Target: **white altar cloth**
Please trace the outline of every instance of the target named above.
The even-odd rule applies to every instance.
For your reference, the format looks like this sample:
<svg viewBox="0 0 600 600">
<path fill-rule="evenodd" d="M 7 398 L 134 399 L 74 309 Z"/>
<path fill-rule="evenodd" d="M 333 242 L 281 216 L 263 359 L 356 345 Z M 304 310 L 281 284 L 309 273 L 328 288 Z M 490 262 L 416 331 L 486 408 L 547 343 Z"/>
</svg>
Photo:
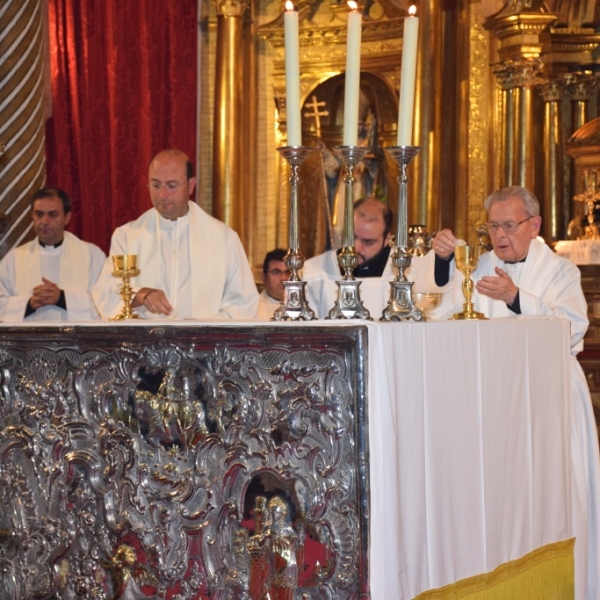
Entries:
<svg viewBox="0 0 600 600">
<path fill-rule="evenodd" d="M 585 265 L 600 264 L 600 240 L 566 240 L 557 242 L 554 248 L 555 252 L 561 256 L 570 260 L 577 265 Z"/>
<path fill-rule="evenodd" d="M 371 496 L 370 584 L 372 600 L 409 599 L 422 592 L 493 570 L 500 564 L 519 558 L 542 545 L 572 538 L 570 429 L 569 412 L 569 326 L 565 320 L 513 318 L 487 321 L 410 323 L 369 326 L 369 420 Z"/>
<path fill-rule="evenodd" d="M 370 526 L 369 579 L 372 600 L 408 600 L 423 592 L 489 571 L 544 545 L 574 537 L 571 492 L 573 475 L 570 432 L 569 371 L 569 322 L 545 317 L 517 317 L 482 321 L 444 321 L 384 323 L 360 321 L 264 322 L 142 320 L 121 322 L 128 326 L 168 325 L 176 327 L 211 326 L 273 326 L 290 328 L 290 336 L 294 327 L 366 325 L 368 329 L 367 392 L 370 458 Z M 93 322 L 93 327 L 115 326 L 114 322 Z"/>
</svg>

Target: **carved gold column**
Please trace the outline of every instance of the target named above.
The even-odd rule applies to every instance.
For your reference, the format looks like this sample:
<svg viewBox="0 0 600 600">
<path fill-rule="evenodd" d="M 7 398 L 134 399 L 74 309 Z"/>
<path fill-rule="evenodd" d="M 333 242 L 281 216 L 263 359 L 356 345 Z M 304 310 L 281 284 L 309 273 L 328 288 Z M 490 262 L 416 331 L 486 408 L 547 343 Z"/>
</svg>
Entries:
<svg viewBox="0 0 600 600">
<path fill-rule="evenodd" d="M 503 89 L 504 111 L 504 119 L 502 130 L 504 154 L 501 170 L 505 179 L 503 185 L 516 184 L 525 186 L 533 190 L 535 182 L 535 163 L 536 153 L 534 102 L 532 86 L 540 82 L 538 77 L 543 65 L 540 56 L 543 48 L 542 37 L 556 20 L 556 15 L 548 14 L 545 8 L 538 3 L 526 2 L 507 2 L 499 12 L 486 20 L 485 26 L 499 41 L 498 55 L 500 60 L 494 69 Z"/>
<path fill-rule="evenodd" d="M 564 238 L 564 226 L 569 218 L 569 211 L 568 202 L 563 202 L 563 151 L 561 104 L 564 93 L 564 84 L 559 80 L 552 80 L 541 84 L 540 89 L 544 103 L 544 136 L 543 146 L 545 163 L 543 171 L 544 185 L 542 199 L 542 234 L 547 244 Z"/>
<path fill-rule="evenodd" d="M 572 99 L 572 129 L 571 133 L 573 133 L 587 122 L 587 108 L 594 92 L 598 87 L 598 80 L 594 75 L 587 73 L 576 72 L 574 73 L 569 73 L 564 76 L 564 80 L 567 86 Z"/>
<path fill-rule="evenodd" d="M 248 6 L 248 0 L 216 0 L 217 22 L 213 154 L 213 214 L 238 232 L 243 243 L 247 245 L 245 205 L 245 195 L 242 188 L 242 152 L 244 136 L 242 129 L 243 124 L 242 107 L 242 87 L 244 75 L 243 44 L 243 14 Z"/>
<path fill-rule="evenodd" d="M 412 167 L 410 178 L 409 207 L 409 223 L 426 223 L 431 232 L 440 226 L 440 194 L 441 184 L 438 172 L 441 158 L 441 93 L 432 93 L 432 90 L 442 90 L 442 59 L 443 53 L 442 12 L 439 5 L 439 0 L 424 0 L 419 3 L 420 26 L 419 31 L 419 58 L 416 85 L 414 136 L 414 143 L 422 148 Z"/>
<path fill-rule="evenodd" d="M 572 104 L 571 129 L 569 133 L 572 134 L 581 128 L 587 121 L 587 110 L 591 99 L 598 86 L 598 82 L 595 76 L 588 73 L 576 72 L 564 74 L 563 80 L 570 95 Z M 572 198 L 575 194 L 576 186 L 572 178 L 571 185 L 571 197 L 565 202 L 566 206 L 566 223 L 568 223 L 570 218 L 576 216 L 583 216 L 586 212 L 584 203 L 573 200 Z M 573 173 L 575 172 L 574 161 L 571 160 Z"/>
<path fill-rule="evenodd" d="M 50 55 L 44 41 L 44 33 L 47 26 L 46 3 L 41 0 L 3 0 L 0 13 L 0 211 L 5 226 L 0 233 L 0 256 L 12 246 L 34 236 L 31 232 L 31 220 L 28 215 L 31 194 L 45 184 L 45 121 L 51 110 L 49 66 L 45 61 Z"/>
<path fill-rule="evenodd" d="M 533 86 L 541 82 L 538 76 L 544 63 L 539 59 L 523 59 L 514 65 L 515 69 L 515 147 L 513 174 L 515 183 L 534 191 L 535 179 L 535 139 L 533 105 Z"/>
<path fill-rule="evenodd" d="M 478 226 L 486 219 L 483 203 L 489 192 L 488 180 L 493 167 L 488 146 L 491 115 L 490 89 L 492 82 L 489 73 L 489 37 L 483 26 L 481 1 L 476 0 L 462 3 L 457 22 L 456 39 L 457 50 L 456 71 L 456 80 L 463 83 L 457 89 L 459 99 L 456 128 L 457 132 L 455 147 L 459 158 L 456 176 L 455 229 L 458 236 L 466 240 L 474 241 L 473 237 Z"/>
<path fill-rule="evenodd" d="M 501 125 L 500 134 L 501 162 L 500 185 L 503 187 L 511 184 L 514 180 L 514 150 L 515 144 L 514 140 L 515 124 L 515 104 L 514 81 L 513 72 L 507 65 L 501 64 L 494 67 L 493 71 L 496 76 L 500 90 L 501 118 Z"/>
</svg>

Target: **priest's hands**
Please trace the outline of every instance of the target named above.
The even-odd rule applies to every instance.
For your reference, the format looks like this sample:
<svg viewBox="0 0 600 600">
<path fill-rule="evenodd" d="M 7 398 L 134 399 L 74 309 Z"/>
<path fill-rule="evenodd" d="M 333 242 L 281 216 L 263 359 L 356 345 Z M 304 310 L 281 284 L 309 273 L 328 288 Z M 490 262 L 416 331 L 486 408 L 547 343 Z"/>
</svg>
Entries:
<svg viewBox="0 0 600 600">
<path fill-rule="evenodd" d="M 457 240 L 450 229 L 443 229 L 437 233 L 432 243 L 432 247 L 436 255 L 446 260 L 450 258 L 454 252 Z"/>
<path fill-rule="evenodd" d="M 56 305 L 60 297 L 61 291 L 59 287 L 54 282 L 42 277 L 43 284 L 34 287 L 33 294 L 29 300 L 29 304 L 33 310 L 37 310 L 43 306 Z"/>
<path fill-rule="evenodd" d="M 164 315 L 169 316 L 173 310 L 165 294 L 162 290 L 158 289 L 144 287 L 137 292 L 132 302 L 131 307 L 136 308 L 144 305 L 148 311 L 152 313 L 164 314 Z"/>
<path fill-rule="evenodd" d="M 502 269 L 495 267 L 496 276 L 483 276 L 476 284 L 476 288 L 479 293 L 493 299 L 502 301 L 508 305 L 512 305 L 516 298 L 518 292 L 518 288 L 513 282 L 509 275 Z"/>
</svg>

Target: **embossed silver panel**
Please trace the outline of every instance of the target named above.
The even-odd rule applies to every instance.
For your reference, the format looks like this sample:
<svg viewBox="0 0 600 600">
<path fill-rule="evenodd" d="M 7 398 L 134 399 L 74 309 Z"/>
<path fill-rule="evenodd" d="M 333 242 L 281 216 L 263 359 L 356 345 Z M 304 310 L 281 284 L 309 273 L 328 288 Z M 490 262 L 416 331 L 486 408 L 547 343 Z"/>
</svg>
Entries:
<svg viewBox="0 0 600 600">
<path fill-rule="evenodd" d="M 0 597 L 4 600 L 38 598 L 74 599 L 201 598 L 299 598 L 368 598 L 368 450 L 365 392 L 366 329 L 362 327 L 113 327 L 3 328 L 0 333 Z"/>
</svg>

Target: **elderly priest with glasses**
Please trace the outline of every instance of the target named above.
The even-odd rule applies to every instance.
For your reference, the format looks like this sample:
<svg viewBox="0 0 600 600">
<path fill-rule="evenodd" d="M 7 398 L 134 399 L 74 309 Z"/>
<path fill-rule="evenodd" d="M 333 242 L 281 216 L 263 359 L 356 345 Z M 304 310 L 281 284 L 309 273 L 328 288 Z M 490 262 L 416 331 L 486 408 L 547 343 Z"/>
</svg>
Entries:
<svg viewBox="0 0 600 600">
<path fill-rule="evenodd" d="M 538 237 L 541 221 L 538 199 L 529 191 L 517 185 L 497 190 L 483 204 L 488 214 L 487 227 L 493 250 L 481 256 L 477 267 L 472 276 L 475 286 L 472 299 L 475 310 L 491 318 L 507 317 L 519 315 L 532 316 L 536 315 L 567 319 L 571 327 L 571 450 L 573 458 L 574 486 L 572 491 L 573 511 L 573 527 L 575 535 L 575 585 L 577 598 L 600 599 L 600 474 L 598 436 L 588 386 L 581 367 L 575 357 L 583 348 L 583 339 L 588 327 L 587 304 L 581 287 L 580 272 L 576 265 L 557 255 Z M 453 282 L 436 314 L 441 317 L 460 311 L 464 300 L 462 289 L 463 274 L 454 267 L 453 255 L 457 240 L 451 231 L 446 229 L 437 234 L 433 243 L 436 284 L 442 285 Z"/>
<path fill-rule="evenodd" d="M 130 306 L 143 318 L 208 319 L 212 318 L 239 319 L 254 318 L 258 304 L 258 294 L 247 258 L 238 235 L 225 224 L 209 215 L 194 202 L 189 200 L 195 186 L 191 163 L 185 154 L 179 150 L 169 149 L 156 154 L 149 167 L 149 191 L 153 207 L 136 220 L 116 229 L 112 236 L 110 256 L 127 254 L 136 255 L 140 275 L 131 280 L 135 293 Z M 98 281 L 92 292 L 96 304 L 103 318 L 112 318 L 118 313 L 121 303 L 119 280 L 112 276 L 113 266 L 109 255 Z"/>
</svg>

